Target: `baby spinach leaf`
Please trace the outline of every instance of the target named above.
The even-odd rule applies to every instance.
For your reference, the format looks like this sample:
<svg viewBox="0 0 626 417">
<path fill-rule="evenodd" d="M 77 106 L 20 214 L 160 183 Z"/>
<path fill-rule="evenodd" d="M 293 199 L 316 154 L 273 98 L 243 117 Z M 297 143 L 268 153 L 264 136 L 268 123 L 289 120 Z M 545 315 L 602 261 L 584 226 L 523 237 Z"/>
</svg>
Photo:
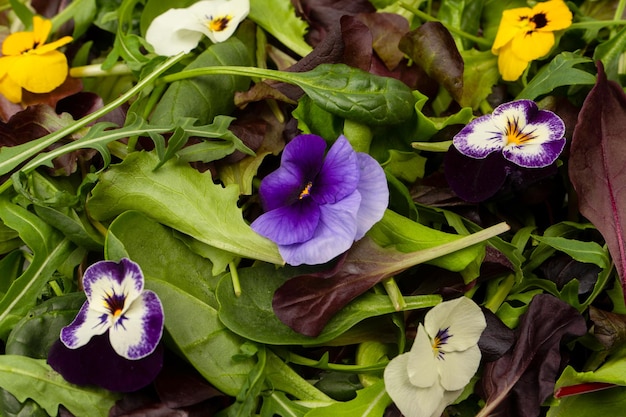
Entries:
<svg viewBox="0 0 626 417">
<path fill-rule="evenodd" d="M 560 399 L 558 403 L 552 406 L 547 413 L 547 417 L 568 417 L 572 416 L 579 417 L 596 417 L 601 413 L 608 416 L 620 415 L 626 407 L 626 387 L 613 387 L 613 388 L 596 392 L 590 392 L 583 395 L 576 395 L 569 397 Z"/>
<path fill-rule="evenodd" d="M 230 114 L 234 108 L 234 92 L 246 90 L 250 82 L 248 78 L 234 75 L 221 74 L 197 77 L 172 83 L 157 104 L 152 115 L 151 120 L 167 124 L 175 124 L 180 117 L 189 117 L 197 119 L 201 125 L 212 122 L 216 115 Z M 186 67 L 187 70 L 223 65 L 245 66 L 251 64 L 248 49 L 239 39 L 231 36 L 227 41 L 211 45 Z"/>
<path fill-rule="evenodd" d="M 93 192 L 92 198 L 88 202 L 88 207 L 92 216 L 101 220 L 110 219 L 127 210 L 138 210 L 160 223 L 189 235 L 209 245 L 246 257 L 278 264 L 283 263 L 275 244 L 255 233 L 244 220 L 237 205 L 238 197 L 238 187 L 234 185 L 223 187 L 213 182 L 210 173 L 200 173 L 186 164 L 173 160 L 168 161 L 157 171 L 152 170 L 159 160 L 153 152 L 136 152 L 127 156 L 124 162 L 109 169 L 101 177 Z M 210 201 L 211 209 L 206 208 Z"/>
<path fill-rule="evenodd" d="M 586 98 L 580 113 L 573 135 L 569 161 L 569 174 L 572 184 L 578 195 L 580 212 L 595 225 L 605 240 L 622 282 L 622 287 L 626 292 L 626 225 L 624 221 L 624 210 L 626 210 L 626 194 L 622 185 L 625 172 L 623 168 L 626 163 L 626 150 L 621 139 L 626 128 L 626 95 L 619 84 L 607 80 L 601 63 L 598 63 L 598 81 Z"/>
<path fill-rule="evenodd" d="M 254 360 L 236 360 L 232 358 L 238 354 L 240 347 L 246 340 L 230 332 L 219 320 L 217 311 L 208 305 L 181 289 L 168 282 L 152 278 L 146 274 L 146 288 L 155 291 L 159 296 L 163 305 L 165 320 L 165 328 L 175 345 L 174 347 L 192 364 L 199 373 L 218 389 L 228 395 L 235 396 L 245 382 L 254 364 Z"/>
<path fill-rule="evenodd" d="M 81 387 L 68 383 L 43 360 L 16 355 L 0 355 L 0 385 L 22 402 L 29 398 L 33 399 L 50 415 L 57 415 L 59 404 L 63 405 L 72 413 L 78 416 L 100 416 L 104 417 L 109 415 L 109 409 L 114 405 L 118 395 L 103 389 L 88 387 Z"/>
</svg>

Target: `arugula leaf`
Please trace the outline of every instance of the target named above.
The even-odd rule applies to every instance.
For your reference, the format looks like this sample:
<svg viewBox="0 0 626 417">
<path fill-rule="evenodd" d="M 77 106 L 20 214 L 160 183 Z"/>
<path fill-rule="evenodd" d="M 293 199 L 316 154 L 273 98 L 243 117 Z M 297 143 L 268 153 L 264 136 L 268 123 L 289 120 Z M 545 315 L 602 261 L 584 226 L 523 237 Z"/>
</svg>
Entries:
<svg viewBox="0 0 626 417">
<path fill-rule="evenodd" d="M 516 99 L 529 99 L 533 100 L 540 96 L 551 92 L 558 87 L 568 85 L 587 85 L 594 84 L 596 80 L 593 75 L 585 71 L 573 67 L 578 64 L 592 62 L 590 59 L 570 52 L 562 52 L 553 59 L 549 64 L 542 67 L 524 89 L 517 95 Z"/>
</svg>

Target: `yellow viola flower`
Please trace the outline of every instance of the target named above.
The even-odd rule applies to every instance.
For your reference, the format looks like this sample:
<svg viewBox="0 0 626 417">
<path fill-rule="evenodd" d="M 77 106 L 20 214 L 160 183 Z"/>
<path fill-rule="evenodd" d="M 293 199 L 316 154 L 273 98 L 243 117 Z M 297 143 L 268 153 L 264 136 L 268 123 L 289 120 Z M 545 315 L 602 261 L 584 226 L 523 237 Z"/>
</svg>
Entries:
<svg viewBox="0 0 626 417">
<path fill-rule="evenodd" d="M 64 82 L 68 74 L 68 65 L 66 56 L 56 49 L 72 41 L 72 37 L 68 36 L 47 44 L 45 43 L 51 31 L 52 22 L 37 16 L 33 16 L 33 32 L 22 31 L 10 34 L 2 44 L 2 57 L 0 57 L 0 93 L 13 103 L 20 103 L 22 99 L 22 89 L 35 93 L 46 93 L 52 91 Z"/>
<path fill-rule="evenodd" d="M 563 0 L 551 0 L 536 4 L 533 8 L 526 7 L 504 10 L 496 37 L 492 46 L 492 53 L 498 56 L 498 67 L 503 79 L 507 81 L 514 81 L 518 79 L 531 61 L 543 57 L 549 53 L 555 42 L 554 31 L 564 29 L 570 26 L 572 22 L 572 14 Z"/>
</svg>

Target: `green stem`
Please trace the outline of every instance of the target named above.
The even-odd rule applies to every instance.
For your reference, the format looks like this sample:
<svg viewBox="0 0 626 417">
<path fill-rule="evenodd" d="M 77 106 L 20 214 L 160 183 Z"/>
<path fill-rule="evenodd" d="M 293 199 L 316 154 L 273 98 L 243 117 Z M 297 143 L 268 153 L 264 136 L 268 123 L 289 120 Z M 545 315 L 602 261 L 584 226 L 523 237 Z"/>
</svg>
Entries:
<svg viewBox="0 0 626 417">
<path fill-rule="evenodd" d="M 329 363 L 323 360 L 314 360 L 294 353 L 286 349 L 275 347 L 273 351 L 287 362 L 299 365 L 320 369 L 344 372 L 358 372 L 375 371 L 384 369 L 388 363 L 388 361 L 380 362 L 382 363 L 363 365 L 354 365 Z"/>
<path fill-rule="evenodd" d="M 626 20 L 593 20 L 595 21 L 576 22 L 569 26 L 566 30 L 577 29 L 585 29 L 601 27 L 620 25 L 626 25 Z"/>
<path fill-rule="evenodd" d="M 19 165 L 24 161 L 40 152 L 61 139 L 77 131 L 100 118 L 121 105 L 130 99 L 151 83 L 169 68 L 182 58 L 185 54 L 180 54 L 166 60 L 153 71 L 122 95 L 108 104 L 94 112 L 89 114 L 69 125 L 57 131 L 51 133 L 43 137 L 43 141 L 23 152 L 0 162 L 0 171 L 8 172 Z M 11 180 L 8 180 L 0 186 L 0 194 L 10 188 L 12 184 Z M 29 165 L 22 170 L 26 172 L 37 167 Z"/>
<path fill-rule="evenodd" d="M 452 143 L 451 139 L 450 141 L 434 142 L 412 142 L 411 145 L 414 149 L 425 151 L 434 152 L 447 152 Z"/>
<path fill-rule="evenodd" d="M 626 0 L 620 0 L 616 9 L 613 20 L 615 21 L 619 21 L 623 16 L 624 11 L 626 7 Z"/>
<path fill-rule="evenodd" d="M 161 78 L 159 82 L 169 83 L 185 79 L 207 75 L 224 74 L 266 78 L 269 79 L 286 82 L 291 84 L 294 82 L 292 76 L 286 72 L 276 70 L 242 66 L 214 66 L 181 71 L 177 73 L 167 75 Z"/>
<path fill-rule="evenodd" d="M 53 17 L 51 19 L 52 23 L 52 27 L 51 32 L 55 32 L 65 23 L 74 17 L 75 14 L 75 10 L 79 8 L 83 0 L 75 0 L 70 2 L 67 6 Z"/>
<path fill-rule="evenodd" d="M 98 77 L 104 77 L 122 75 L 128 75 L 133 73 L 128 66 L 124 63 L 117 63 L 111 68 L 107 70 L 103 70 L 100 64 L 95 64 L 71 68 L 69 72 L 70 76 L 75 78 Z"/>
<path fill-rule="evenodd" d="M 229 268 L 234 292 L 237 298 L 241 295 L 242 291 L 239 278 L 237 267 L 235 262 L 231 261 L 230 263 L 229 261 Z"/>
<path fill-rule="evenodd" d="M 438 22 L 444 25 L 448 31 L 476 43 L 486 47 L 491 47 L 492 42 L 484 38 L 473 35 L 454 27 L 447 25 L 443 22 L 420 10 L 412 6 L 402 2 L 401 1 L 400 6 L 409 11 L 421 19 L 427 21 Z"/>
<path fill-rule="evenodd" d="M 399 288 L 393 276 L 388 278 L 384 279 L 382 283 L 396 311 L 403 311 L 407 305 Z"/>
</svg>

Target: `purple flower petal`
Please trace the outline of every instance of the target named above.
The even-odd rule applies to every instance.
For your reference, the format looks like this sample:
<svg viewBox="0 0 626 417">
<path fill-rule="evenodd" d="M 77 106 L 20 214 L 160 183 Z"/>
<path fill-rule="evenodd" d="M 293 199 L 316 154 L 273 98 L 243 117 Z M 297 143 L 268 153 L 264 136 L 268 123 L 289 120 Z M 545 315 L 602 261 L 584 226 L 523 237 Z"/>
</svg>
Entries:
<svg viewBox="0 0 626 417">
<path fill-rule="evenodd" d="M 256 232 L 280 245 L 288 245 L 302 242 L 312 238 L 318 226 L 320 219 L 320 207 L 310 198 L 305 198 L 291 205 L 278 208 L 267 212 L 258 217 L 250 226 Z"/>
<path fill-rule="evenodd" d="M 504 158 L 522 167 L 531 168 L 541 168 L 551 165 L 558 157 L 564 148 L 566 140 L 563 137 L 561 140 L 534 144 L 529 144 L 522 146 L 508 146 L 503 149 Z"/>
<path fill-rule="evenodd" d="M 323 165 L 317 177 L 312 185 L 311 194 L 314 200 L 319 204 L 332 204 L 337 202 L 354 192 L 358 184 L 360 175 L 356 153 L 345 137 L 341 135 L 329 150 Z"/>
<path fill-rule="evenodd" d="M 90 339 L 94 336 L 103 334 L 110 328 L 111 324 L 108 314 L 99 312 L 91 309 L 88 300 L 82 306 L 75 319 L 61 330 L 60 339 L 68 348 L 74 349 L 83 346 L 88 343 Z"/>
<path fill-rule="evenodd" d="M 301 243 L 290 245 L 279 245 L 279 251 L 286 263 L 296 266 L 303 264 L 315 265 L 325 263 L 349 249 L 354 241 L 354 237 L 356 233 L 356 218 L 362 198 L 357 190 L 354 193 L 335 204 L 327 204 L 320 206 L 320 221 L 313 237 L 309 240 Z"/>
<path fill-rule="evenodd" d="M 281 158 L 281 166 L 275 171 L 267 175 L 261 183 L 259 192 L 264 210 L 269 211 L 291 204 L 296 201 L 309 181 L 313 181 L 323 165 L 324 155 L 326 144 L 323 139 L 315 135 L 299 135 L 286 145 Z"/>
<path fill-rule="evenodd" d="M 360 240 L 370 228 L 383 217 L 385 211 L 388 205 L 389 193 L 386 177 L 382 168 L 377 161 L 367 154 L 363 153 L 357 153 L 359 167 L 360 177 L 357 189 L 361 196 L 361 203 L 357 215 L 357 231 L 354 240 Z"/>
<path fill-rule="evenodd" d="M 109 338 L 105 335 L 96 336 L 86 345 L 76 349 L 70 349 L 58 340 L 52 347 L 49 352 L 47 361 L 54 370 L 63 376 L 66 381 L 79 385 L 96 385 L 111 391 L 122 392 L 130 392 L 138 390 L 150 384 L 156 377 L 162 368 L 164 352 L 163 346 L 159 344 L 152 354 L 138 360 L 128 360 L 118 355 L 110 345 Z"/>
<path fill-rule="evenodd" d="M 502 149 L 506 143 L 506 138 L 500 128 L 491 115 L 485 115 L 474 120 L 464 127 L 453 139 L 453 145 L 458 151 L 467 156 L 478 159 L 482 159 L 494 152 Z"/>
<path fill-rule="evenodd" d="M 134 360 L 143 358 L 153 352 L 161 338 L 163 329 L 164 317 L 162 306 L 160 300 L 154 292 L 146 290 L 132 303 L 128 309 L 109 330 L 110 341 L 113 348 L 119 355 L 127 359 Z"/>
</svg>

